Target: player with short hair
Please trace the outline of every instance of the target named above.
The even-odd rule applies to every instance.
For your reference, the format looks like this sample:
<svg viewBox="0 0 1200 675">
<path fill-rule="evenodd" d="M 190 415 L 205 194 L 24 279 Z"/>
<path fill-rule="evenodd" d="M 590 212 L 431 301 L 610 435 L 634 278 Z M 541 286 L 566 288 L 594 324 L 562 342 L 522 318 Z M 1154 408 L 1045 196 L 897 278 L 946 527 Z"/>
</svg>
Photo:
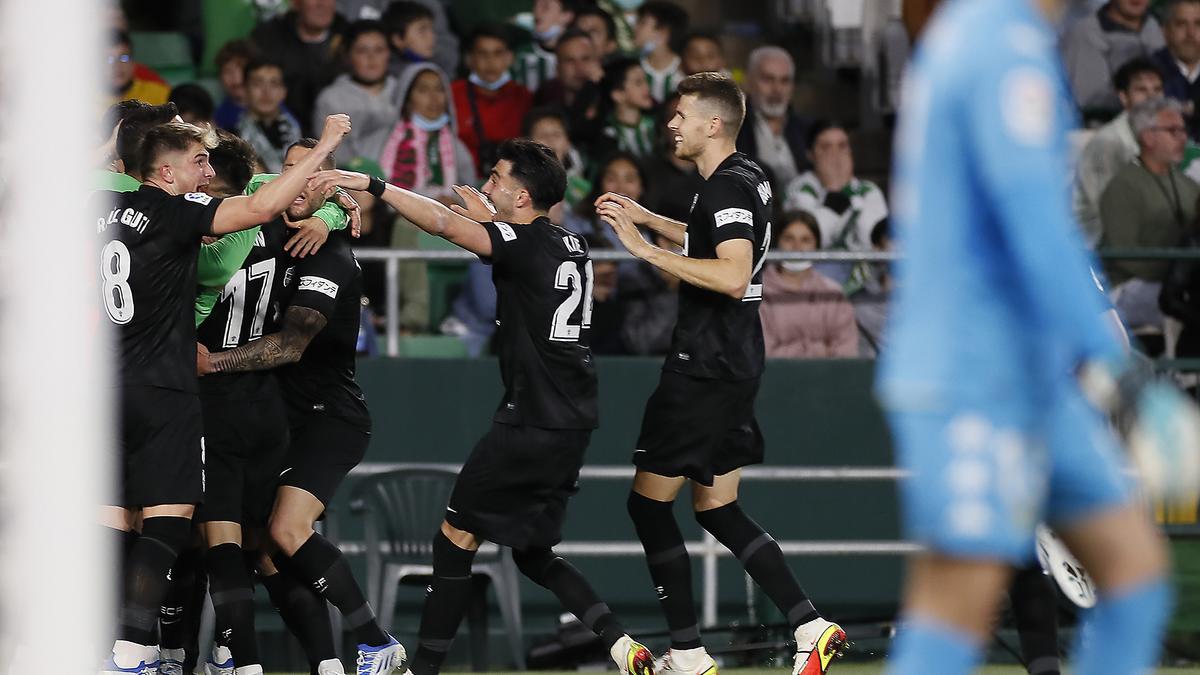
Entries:
<svg viewBox="0 0 1200 675">
<path fill-rule="evenodd" d="M 840 626 L 821 618 L 789 569 L 777 542 L 741 510 L 737 502 L 741 467 L 763 462 L 763 440 L 752 408 L 764 367 L 764 343 L 759 311 L 762 295 L 761 272 L 770 243 L 773 200 L 770 185 L 759 166 L 734 148 L 745 113 L 744 95 L 729 76 L 705 71 L 688 77 L 679 82 L 680 103 L 668 127 L 675 138 L 675 156 L 694 162 L 705 182 L 694 198 L 687 224 L 654 214 L 627 197 L 609 192 L 596 199 L 597 212 L 631 253 L 681 280 L 678 318 L 658 388 L 649 399 L 633 459 L 637 469 L 627 507 L 647 556 L 647 562 L 670 628 L 671 646 L 660 672 L 711 675 L 718 667 L 702 646 L 691 586 L 690 560 L 671 508 L 684 484 L 691 482 L 696 521 L 731 551 L 787 619 L 798 643 L 793 673 L 801 675 L 825 673 L 831 658 L 845 648 L 846 636 Z M 639 224 L 683 247 L 680 255 L 647 243 L 638 230 Z"/>
<path fill-rule="evenodd" d="M 290 438 L 269 520 L 270 537 L 278 552 L 262 560 L 263 582 L 290 626 L 302 641 L 314 670 L 320 674 L 342 673 L 322 597 L 339 608 L 358 643 L 358 675 L 390 674 L 405 660 L 404 648 L 381 628 L 339 548 L 313 529 L 348 472 L 363 459 L 370 439 L 371 418 L 362 392 L 354 378 L 362 292 L 362 274 L 346 237 L 332 236 L 316 254 L 294 261 L 285 249 L 286 224 L 280 220 L 264 226 L 264 257 L 257 272 L 264 285 L 272 282 L 272 296 L 282 311 L 277 330 L 269 332 L 258 322 L 258 308 L 250 322 L 225 323 L 230 329 L 263 337 L 215 353 L 201 348 L 197 363 L 201 374 L 274 370 L 285 405 Z M 312 139 L 302 139 L 286 150 L 282 178 L 304 170 L 317 157 L 321 169 L 333 169 L 333 156 Z M 332 192 L 308 186 L 286 210 L 287 220 L 296 221 L 312 216 Z M 227 330 L 217 339 L 224 347 L 236 342 Z M 263 294 L 254 307 L 265 309 Z"/>
<path fill-rule="evenodd" d="M 1180 475 L 1173 489 L 1195 494 L 1195 447 L 1195 412 L 1178 393 L 1137 373 L 1104 317 L 1105 302 L 1093 286 L 1080 230 L 1072 219 L 1066 182 L 1067 132 L 1076 125 L 1057 50 L 1055 24 L 1067 0 L 955 0 L 942 4 L 917 49 L 906 78 L 896 150 L 894 221 L 904 255 L 898 266 L 898 290 L 875 386 L 895 437 L 899 463 L 913 473 L 902 486 L 903 517 L 908 536 L 928 547 L 910 562 L 905 589 L 904 622 L 886 672 L 896 675 L 958 675 L 975 669 L 991 636 L 996 603 L 1008 584 L 1012 568 L 1032 557 L 1034 527 L 1040 518 L 1052 526 L 1092 576 L 1098 588 L 1097 604 L 1088 614 L 1073 671 L 1080 674 L 1145 672 L 1154 664 L 1170 602 L 1165 544 L 1122 477 L 1118 448 L 1103 413 L 1113 411 L 1131 416 L 1137 445 Z"/>
<path fill-rule="evenodd" d="M 324 172 L 314 180 L 319 186 L 371 191 L 420 228 L 472 252 L 491 265 L 497 292 L 497 345 L 505 393 L 486 435 L 480 440 L 460 472 L 442 524 L 433 541 L 433 578 L 422 615 L 419 647 L 409 667 L 413 675 L 434 675 L 439 671 L 471 596 L 471 564 L 480 543 L 486 540 L 511 547 L 517 567 L 532 581 L 552 591 L 569 611 L 600 637 L 624 675 L 652 675 L 653 657 L 645 647 L 633 640 L 575 567 L 555 554 L 569 496 L 577 490 L 579 472 L 590 436 L 597 423 L 597 383 L 589 342 L 593 276 L 587 243 L 582 238 L 551 223 L 546 213 L 563 198 L 566 182 L 564 169 L 549 147 L 527 140 L 508 140 L 498 148 L 498 160 L 482 193 L 461 185 L 454 188 L 470 207 L 447 206 L 359 173 Z"/>
<path fill-rule="evenodd" d="M 304 174 L 318 168 L 316 160 L 308 162 L 297 175 L 276 181 L 253 195 L 218 199 L 198 191 L 214 176 L 208 162 L 209 132 L 181 122 L 170 122 L 150 129 L 139 147 L 137 169 L 145 184 L 135 193 L 96 193 L 96 231 L 102 246 L 99 269 L 104 314 L 117 329 L 116 352 L 119 373 L 121 486 L 116 503 L 102 508 L 103 525 L 127 534 L 140 510 L 142 529 L 128 556 L 118 638 L 103 668 L 104 673 L 135 673 L 157 668 L 158 654 L 155 638 L 159 607 L 166 589 L 167 572 L 191 533 L 190 517 L 203 497 L 203 433 L 195 370 L 195 332 L 191 306 L 195 291 L 197 252 L 201 237 L 243 230 L 265 221 L 291 203 L 305 187 Z M 337 114 L 327 120 L 321 144 L 333 151 L 350 127 L 349 117 Z"/>
</svg>

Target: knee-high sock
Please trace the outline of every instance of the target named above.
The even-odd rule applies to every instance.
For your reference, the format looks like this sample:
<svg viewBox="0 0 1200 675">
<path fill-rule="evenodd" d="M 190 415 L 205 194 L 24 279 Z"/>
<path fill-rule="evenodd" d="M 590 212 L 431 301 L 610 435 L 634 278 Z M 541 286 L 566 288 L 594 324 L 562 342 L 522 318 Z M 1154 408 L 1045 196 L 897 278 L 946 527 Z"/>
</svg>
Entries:
<svg viewBox="0 0 1200 675">
<path fill-rule="evenodd" d="M 261 580 L 273 604 L 291 633 L 298 639 L 314 672 L 317 665 L 323 661 L 337 658 L 337 654 L 327 602 L 308 585 L 291 572 L 287 559 L 282 558 L 275 563 L 279 573 L 268 576 L 262 576 Z"/>
<path fill-rule="evenodd" d="M 646 555 L 648 567 L 670 630 L 671 646 L 675 649 L 693 649 L 701 646 L 699 627 L 693 595 L 690 561 L 683 538 L 673 514 L 673 503 L 653 500 L 632 491 L 627 499 L 627 509 Z"/>
<path fill-rule="evenodd" d="M 1030 675 L 1059 675 L 1061 668 L 1058 644 L 1057 615 L 1057 596 L 1052 580 L 1044 573 L 1040 566 L 1035 563 L 1018 571 L 1015 575 L 1010 588 L 1011 605 L 1019 636 L 1023 660 Z"/>
<path fill-rule="evenodd" d="M 967 675 L 972 672 L 982 657 L 982 648 L 972 636 L 935 621 L 919 617 L 913 617 L 903 624 L 892 646 L 884 675 Z"/>
<path fill-rule="evenodd" d="M 389 638 L 379 625 L 372 610 L 354 577 L 347 561 L 339 549 L 319 534 L 313 533 L 290 559 L 294 569 L 322 595 L 338 608 L 359 644 L 379 646 L 388 644 Z"/>
<path fill-rule="evenodd" d="M 126 570 L 124 596 L 121 610 L 119 639 L 142 645 L 157 644 L 156 633 L 159 610 L 168 588 L 168 573 L 180 550 L 186 543 L 191 532 L 191 519 L 179 517 L 153 517 L 144 519 L 142 533 L 130 551 Z"/>
<path fill-rule="evenodd" d="M 773 538 L 743 512 L 736 501 L 719 508 L 696 512 L 696 519 L 700 525 L 738 557 L 747 572 L 784 615 L 793 629 L 820 616 L 790 570 L 779 546 Z"/>
<path fill-rule="evenodd" d="M 188 546 L 178 556 L 171 568 L 170 582 L 160 609 L 160 646 L 164 649 L 184 649 L 190 658 L 198 651 L 198 634 L 200 614 L 206 594 L 206 579 L 202 572 L 203 566 L 203 551 L 200 547 Z M 195 601 L 199 594 L 199 604 Z"/>
<path fill-rule="evenodd" d="M 459 548 L 439 530 L 433 540 L 433 557 L 434 577 L 425 599 L 419 632 L 419 646 L 409 665 L 413 675 L 436 675 L 444 662 L 455 634 L 467 608 L 472 593 L 471 566 L 476 552 Z"/>
<path fill-rule="evenodd" d="M 522 573 L 531 580 L 554 593 L 565 608 L 575 614 L 585 626 L 600 636 L 606 648 L 610 648 L 625 634 L 625 630 L 606 603 L 602 602 L 588 582 L 575 567 L 548 548 L 512 552 L 514 561 Z"/>
<path fill-rule="evenodd" d="M 255 628 L 253 600 L 253 583 L 246 567 L 241 547 L 231 542 L 210 548 L 206 557 L 206 563 L 214 608 L 217 640 L 229 646 L 235 663 L 240 667 L 260 664 Z"/>
<path fill-rule="evenodd" d="M 1076 651 L 1073 672 L 1083 675 L 1103 673 L 1146 673 L 1158 658 L 1163 630 L 1171 608 L 1171 591 L 1167 580 L 1158 579 L 1113 594 L 1101 595 L 1086 616 L 1083 629 L 1078 631 L 1083 643 Z"/>
</svg>

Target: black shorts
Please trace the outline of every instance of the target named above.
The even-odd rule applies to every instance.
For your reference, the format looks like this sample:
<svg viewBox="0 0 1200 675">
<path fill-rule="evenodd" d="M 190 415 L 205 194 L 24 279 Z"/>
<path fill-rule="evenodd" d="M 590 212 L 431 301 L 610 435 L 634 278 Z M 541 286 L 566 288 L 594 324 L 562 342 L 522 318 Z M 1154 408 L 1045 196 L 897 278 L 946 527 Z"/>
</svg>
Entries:
<svg viewBox="0 0 1200 675">
<path fill-rule="evenodd" d="M 647 403 L 633 461 L 639 469 L 659 475 L 674 477 L 682 476 L 711 487 L 714 478 L 744 466 L 762 463 L 764 458 L 763 438 L 754 414 L 754 404 L 759 385 L 759 378 L 736 381 L 697 378 L 663 370 L 659 385 Z"/>
<path fill-rule="evenodd" d="M 206 466 L 207 490 L 204 504 L 198 509 L 195 520 L 199 522 L 227 521 L 249 526 L 265 526 L 273 505 L 279 475 L 288 449 L 289 429 L 285 408 L 273 375 L 265 372 L 209 376 L 201 381 L 201 401 L 206 432 Z"/>
<path fill-rule="evenodd" d="M 118 474 L 120 482 L 116 500 L 118 505 L 131 508 L 170 504 L 198 504 L 204 499 L 204 437 L 201 407 L 198 394 L 143 385 L 127 385 L 120 389 L 121 410 L 120 415 L 119 456 L 121 464 Z"/>
<path fill-rule="evenodd" d="M 278 484 L 298 488 L 311 494 L 327 506 L 348 473 L 363 460 L 371 435 L 370 427 L 354 423 L 339 417 L 311 411 L 301 415 L 291 414 L 290 443 Z"/>
<path fill-rule="evenodd" d="M 447 508 L 446 521 L 454 527 L 469 532 L 480 538 L 517 549 L 549 547 L 559 543 L 568 498 L 578 490 L 578 478 L 592 430 L 555 430 L 495 423 L 476 445 L 459 474 Z"/>
</svg>

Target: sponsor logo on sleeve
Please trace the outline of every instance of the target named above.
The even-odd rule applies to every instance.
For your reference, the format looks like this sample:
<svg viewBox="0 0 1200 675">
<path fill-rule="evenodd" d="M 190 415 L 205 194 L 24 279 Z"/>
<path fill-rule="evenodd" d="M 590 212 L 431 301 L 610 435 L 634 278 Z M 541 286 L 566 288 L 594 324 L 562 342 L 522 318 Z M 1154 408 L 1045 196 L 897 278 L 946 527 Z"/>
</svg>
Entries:
<svg viewBox="0 0 1200 675">
<path fill-rule="evenodd" d="M 314 276 L 302 276 L 299 281 L 298 291 L 315 291 L 327 295 L 328 297 L 336 299 L 339 288 L 339 285 L 325 278 Z"/>
<path fill-rule="evenodd" d="M 504 241 L 514 241 L 517 237 L 515 230 L 510 225 L 503 223 L 495 223 L 496 228 L 500 233 Z"/>
<path fill-rule="evenodd" d="M 211 203 L 213 197 L 205 193 L 193 192 L 184 194 L 185 201 L 186 200 L 206 206 Z"/>
<path fill-rule="evenodd" d="M 1041 147 L 1048 145 L 1053 137 L 1056 119 L 1055 112 L 1056 100 L 1054 86 L 1048 76 L 1036 68 L 1020 67 L 1007 74 L 1001 84 L 1001 94 L 1002 116 L 1007 134 L 1014 140 L 1026 146 Z"/>
<path fill-rule="evenodd" d="M 715 224 L 717 228 L 730 223 L 740 222 L 749 225 L 753 225 L 753 215 L 749 210 L 738 208 L 729 208 L 716 212 L 714 215 Z"/>
</svg>

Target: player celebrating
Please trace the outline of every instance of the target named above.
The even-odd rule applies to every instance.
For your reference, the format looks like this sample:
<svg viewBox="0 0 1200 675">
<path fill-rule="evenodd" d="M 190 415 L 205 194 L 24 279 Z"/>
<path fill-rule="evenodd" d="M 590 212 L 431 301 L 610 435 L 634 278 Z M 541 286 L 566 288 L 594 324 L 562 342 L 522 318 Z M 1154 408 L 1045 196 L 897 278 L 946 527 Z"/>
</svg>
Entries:
<svg viewBox="0 0 1200 675">
<path fill-rule="evenodd" d="M 358 675 L 390 673 L 401 665 L 406 654 L 401 646 L 380 627 L 340 550 L 313 529 L 347 473 L 363 459 L 369 441 L 371 420 L 363 395 L 354 379 L 362 284 L 361 271 L 345 236 L 331 236 L 319 251 L 295 262 L 284 249 L 287 228 L 281 219 L 264 227 L 264 244 L 271 244 L 272 262 L 262 262 L 257 273 L 266 288 L 277 277 L 277 301 L 284 310 L 279 330 L 232 349 L 199 355 L 201 374 L 255 371 L 276 368 L 290 426 L 290 443 L 270 519 L 270 537 L 280 552 L 263 572 L 272 600 L 311 593 L 302 589 L 280 590 L 293 577 L 300 579 L 334 604 L 342 613 L 358 641 Z M 289 601 L 279 608 L 298 633 L 318 673 L 341 673 L 323 603 L 308 599 L 301 613 Z M 287 149 L 281 179 L 305 170 L 316 157 L 321 168 L 333 169 L 333 157 L 312 139 L 302 139 Z M 309 217 L 324 203 L 327 192 L 314 190 L 310 184 L 287 209 L 286 216 L 292 223 Z M 260 294 L 249 330 L 251 336 L 264 330 L 259 321 L 271 301 Z M 245 329 L 244 322 L 227 325 L 236 330 Z M 234 341 L 227 332 L 223 339 L 226 345 Z"/>
<path fill-rule="evenodd" d="M 895 168 L 897 230 L 906 256 L 899 266 L 899 291 L 876 387 L 895 435 L 899 462 L 914 473 L 902 489 L 906 531 L 929 548 L 910 563 L 905 598 L 906 625 L 893 649 L 889 674 L 955 675 L 973 670 L 990 636 L 996 602 L 1008 583 L 1010 567 L 1030 557 L 1035 523 L 1044 516 L 1092 575 L 1100 591 L 1073 671 L 1081 674 L 1145 672 L 1155 660 L 1169 603 L 1165 546 L 1122 480 L 1116 446 L 1102 415 L 1085 400 L 1084 391 L 1108 407 L 1134 414 L 1142 447 L 1173 456 L 1167 464 L 1188 478 L 1194 445 L 1182 442 L 1194 429 L 1194 411 L 1169 387 L 1139 380 L 1102 315 L 1106 309 L 1093 287 L 1078 227 L 1071 221 L 1066 180 L 1067 131 L 1073 124 L 1053 27 L 1067 0 L 953 0 L 943 4 L 919 47 L 906 81 Z M 1073 375 L 1083 366 L 1085 389 Z"/>
<path fill-rule="evenodd" d="M 531 580 L 552 591 L 569 611 L 600 636 L 625 675 L 653 675 L 651 652 L 632 639 L 574 566 L 552 552 L 559 541 L 568 498 L 576 489 L 585 449 L 597 422 L 597 384 L 588 340 L 591 310 L 592 268 L 585 240 L 550 223 L 546 212 L 563 198 L 566 182 L 563 166 L 548 147 L 528 140 L 510 140 L 499 146 L 497 163 L 482 193 L 495 205 L 496 222 L 482 195 L 467 187 L 454 188 L 471 207 L 450 209 L 440 203 L 361 174 L 325 171 L 314 180 L 321 190 L 334 186 L 373 192 L 418 227 L 474 253 L 492 265 L 497 292 L 497 343 L 505 394 L 488 433 L 478 443 L 459 474 L 444 520 L 433 542 L 434 579 L 425 601 L 420 630 L 420 645 L 409 667 L 414 675 L 435 675 L 440 669 L 471 595 L 471 563 L 482 540 L 512 547 L 516 566 Z"/>
<path fill-rule="evenodd" d="M 716 672 L 716 664 L 702 647 L 691 587 L 690 563 L 671 504 L 687 481 L 691 480 L 696 520 L 732 552 L 790 622 L 797 644 L 794 673 L 806 675 L 824 673 L 831 659 L 845 648 L 845 633 L 838 625 L 822 619 L 791 573 L 777 543 L 741 510 L 737 502 L 741 466 L 763 462 L 763 440 L 752 410 L 765 360 L 759 306 L 762 297 L 761 270 L 771 237 L 772 193 L 761 168 L 735 149 L 735 140 L 745 115 L 744 96 L 730 77 L 710 72 L 692 75 L 679 82 L 680 103 L 668 129 L 675 135 L 675 156 L 695 162 L 706 183 L 695 197 L 687 225 L 652 213 L 625 196 L 607 192 L 596 200 L 597 213 L 614 228 L 624 246 L 636 256 L 681 279 L 679 315 L 660 383 L 648 402 L 633 460 L 637 469 L 628 505 L 671 631 L 671 649 L 664 659 L 664 672 L 694 675 Z M 638 231 L 639 224 L 684 247 L 682 256 L 651 245 Z"/>
<path fill-rule="evenodd" d="M 169 569 L 191 532 L 190 519 L 203 494 L 202 421 L 195 374 L 195 332 L 192 312 L 195 289 L 197 251 L 202 237 L 247 229 L 269 219 L 293 201 L 304 188 L 304 171 L 270 184 L 252 196 L 217 199 L 197 191 L 213 176 L 206 147 L 211 140 L 205 131 L 185 123 L 173 122 L 150 129 L 140 147 L 138 172 L 145 183 L 136 193 L 97 193 L 97 233 L 102 244 L 100 267 L 103 311 L 117 328 L 120 393 L 122 479 L 118 505 L 102 507 L 102 523 L 127 534 L 139 509 L 143 520 L 141 534 L 128 555 L 118 637 L 103 673 L 140 673 L 157 669 L 158 655 L 154 634 Z M 321 143 L 331 153 L 351 127 L 347 115 L 328 117 Z M 303 169 L 313 171 L 320 163 L 314 159 Z"/>
</svg>

